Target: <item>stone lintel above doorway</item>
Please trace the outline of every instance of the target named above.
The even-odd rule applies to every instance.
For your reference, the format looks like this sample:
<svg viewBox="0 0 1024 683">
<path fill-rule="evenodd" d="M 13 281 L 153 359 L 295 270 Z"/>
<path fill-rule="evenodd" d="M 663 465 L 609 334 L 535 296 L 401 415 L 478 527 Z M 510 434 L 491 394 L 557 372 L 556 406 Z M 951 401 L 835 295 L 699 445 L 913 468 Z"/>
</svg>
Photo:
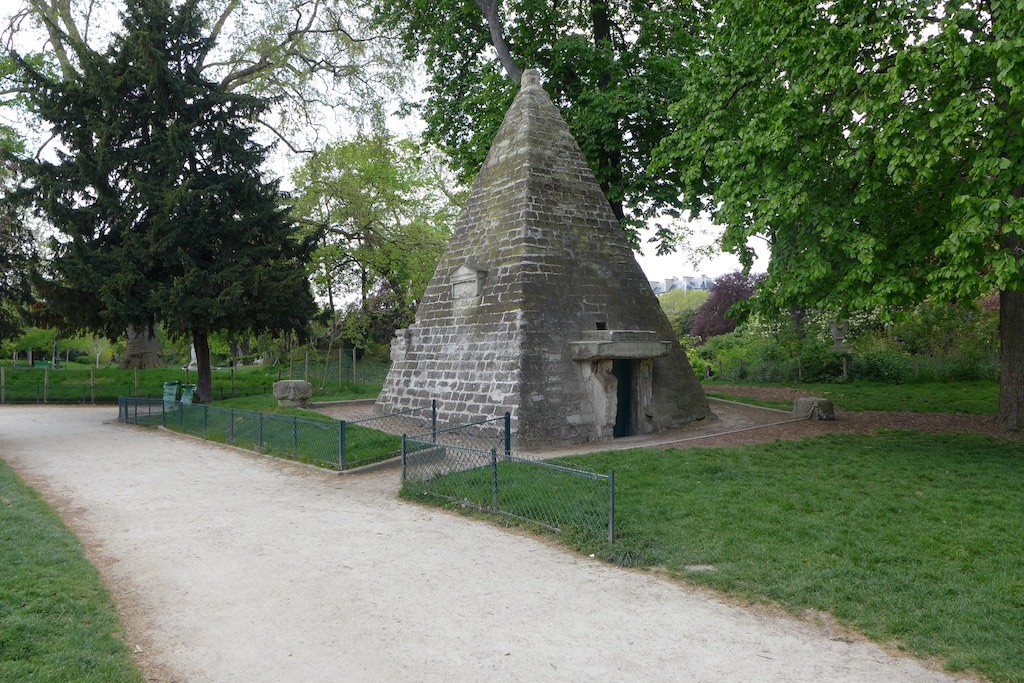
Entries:
<svg viewBox="0 0 1024 683">
<path fill-rule="evenodd" d="M 670 341 L 658 340 L 655 332 L 638 330 L 598 330 L 583 332 L 579 341 L 569 342 L 573 360 L 578 361 L 609 359 L 644 359 L 660 357 L 668 353 L 671 345 Z"/>
</svg>

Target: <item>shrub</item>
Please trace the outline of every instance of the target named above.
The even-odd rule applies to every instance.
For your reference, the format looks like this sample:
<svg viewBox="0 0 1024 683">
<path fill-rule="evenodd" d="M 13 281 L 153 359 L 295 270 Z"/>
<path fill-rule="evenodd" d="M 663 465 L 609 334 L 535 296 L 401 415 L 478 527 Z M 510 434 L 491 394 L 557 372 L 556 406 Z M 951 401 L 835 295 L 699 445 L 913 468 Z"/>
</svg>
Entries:
<svg viewBox="0 0 1024 683">
<path fill-rule="evenodd" d="M 855 379 L 898 384 L 909 382 L 915 378 L 915 368 L 910 354 L 896 349 L 874 348 L 865 351 L 854 356 L 852 373 Z"/>
<path fill-rule="evenodd" d="M 852 318 L 846 340 L 854 350 L 849 358 L 849 376 L 844 376 L 844 355 L 831 350 L 834 341 L 828 330 L 828 322 L 834 315 L 821 312 L 790 316 L 774 321 L 751 318 L 733 332 L 713 337 L 689 352 L 695 369 L 702 374 L 705 367 L 712 368 L 716 379 L 728 381 L 779 382 L 833 382 L 847 380 L 861 380 L 885 383 L 936 382 L 997 379 L 999 370 L 997 314 L 992 310 L 974 305 L 939 304 L 930 302 L 909 313 L 899 322 L 886 324 L 882 315 L 866 313 Z"/>
<path fill-rule="evenodd" d="M 844 355 L 830 350 L 830 344 L 814 337 L 806 337 L 800 347 L 799 381 L 807 383 L 819 383 L 840 381 L 844 379 Z"/>
</svg>

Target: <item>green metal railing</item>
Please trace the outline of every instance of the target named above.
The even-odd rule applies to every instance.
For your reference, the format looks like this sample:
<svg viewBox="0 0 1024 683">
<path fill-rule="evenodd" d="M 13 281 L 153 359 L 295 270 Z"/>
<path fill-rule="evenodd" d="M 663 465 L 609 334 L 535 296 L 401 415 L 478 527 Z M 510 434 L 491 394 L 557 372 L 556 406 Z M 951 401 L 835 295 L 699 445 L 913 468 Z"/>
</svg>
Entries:
<svg viewBox="0 0 1024 683">
<path fill-rule="evenodd" d="M 343 470 L 398 456 L 401 437 L 337 420 L 313 419 L 223 408 L 202 404 L 192 404 L 121 396 L 119 400 L 119 419 L 128 424 L 157 425 L 203 438 L 337 470 Z"/>
<path fill-rule="evenodd" d="M 518 456 L 496 448 L 484 450 L 426 440 L 402 437 L 402 480 L 405 493 L 412 496 L 432 496 L 487 512 L 534 522 L 553 530 L 572 528 L 594 535 L 604 536 L 612 543 L 615 535 L 615 485 L 614 472 L 604 475 Z"/>
<path fill-rule="evenodd" d="M 403 489 L 408 495 L 437 497 L 488 512 L 534 522 L 554 530 L 570 528 L 615 540 L 615 472 L 606 475 L 522 457 L 511 452 L 510 415 L 452 427 L 438 429 L 436 401 L 430 407 L 377 416 L 358 421 L 314 420 L 166 400 L 121 396 L 119 400 L 119 421 L 141 425 L 158 425 L 200 437 L 338 470 L 344 470 L 401 455 Z"/>
</svg>

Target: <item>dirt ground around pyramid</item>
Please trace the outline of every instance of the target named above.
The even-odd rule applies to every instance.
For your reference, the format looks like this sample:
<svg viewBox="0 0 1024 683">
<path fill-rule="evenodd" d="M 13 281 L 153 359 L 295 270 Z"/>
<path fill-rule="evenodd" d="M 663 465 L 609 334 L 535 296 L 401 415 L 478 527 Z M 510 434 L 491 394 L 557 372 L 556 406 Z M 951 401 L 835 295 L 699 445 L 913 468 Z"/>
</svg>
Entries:
<svg viewBox="0 0 1024 683">
<path fill-rule="evenodd" d="M 126 625 L 128 640 L 148 681 L 579 681 L 823 681 L 961 681 L 930 664 L 887 650 L 834 626 L 825 615 L 801 620 L 769 609 L 747 607 L 649 572 L 629 571 L 574 554 L 534 536 L 396 499 L 399 473 L 392 468 L 358 476 L 342 476 L 174 434 L 118 424 L 114 407 L 0 407 L 0 455 L 51 502 L 81 539 L 114 596 Z M 744 434 L 754 417 L 720 407 L 715 429 L 731 425 L 721 440 Z M 811 423 L 791 423 L 762 428 L 792 430 Z M 760 412 L 763 421 L 776 422 L 786 414 Z M 692 439 L 692 431 L 672 438 Z"/>
<path fill-rule="evenodd" d="M 806 438 L 827 433 L 871 434 L 883 429 L 909 430 L 936 433 L 966 433 L 983 435 L 1024 443 L 1024 431 L 1009 429 L 996 423 L 991 415 L 868 411 L 836 411 L 836 420 L 798 420 L 788 411 L 768 409 L 716 399 L 708 399 L 714 418 L 697 422 L 679 429 L 562 449 L 553 449 L 538 454 L 552 456 L 591 450 L 617 450 L 640 447 L 670 448 L 731 446 Z M 770 401 L 791 402 L 810 393 L 798 388 L 737 386 L 717 386 L 716 390 L 722 393 Z M 319 412 L 339 419 L 354 420 L 371 416 L 373 409 L 373 401 L 354 401 L 314 407 Z"/>
</svg>

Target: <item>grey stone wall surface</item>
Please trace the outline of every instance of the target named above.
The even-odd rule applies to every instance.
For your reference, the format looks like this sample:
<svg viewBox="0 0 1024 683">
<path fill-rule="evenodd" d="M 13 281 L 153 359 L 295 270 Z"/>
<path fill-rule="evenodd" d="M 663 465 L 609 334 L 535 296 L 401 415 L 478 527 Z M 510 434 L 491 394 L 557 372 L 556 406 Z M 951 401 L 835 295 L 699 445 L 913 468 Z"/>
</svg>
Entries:
<svg viewBox="0 0 1024 683">
<path fill-rule="evenodd" d="M 606 375 L 599 359 L 574 361 L 572 344 L 603 330 L 653 331 L 655 338 L 672 342 L 648 347 L 667 350 L 662 355 L 637 362 L 635 432 L 645 433 L 676 426 L 708 416 L 708 406 L 702 390 L 577 143 L 533 71 L 528 71 L 495 139 L 444 254 L 418 308 L 415 324 L 397 334 L 393 349 L 393 365 L 377 404 L 377 411 L 386 412 L 427 405 L 436 397 L 441 421 L 456 425 L 511 413 L 514 446 L 520 448 L 577 443 L 609 437 L 606 401 L 599 396 Z"/>
</svg>

